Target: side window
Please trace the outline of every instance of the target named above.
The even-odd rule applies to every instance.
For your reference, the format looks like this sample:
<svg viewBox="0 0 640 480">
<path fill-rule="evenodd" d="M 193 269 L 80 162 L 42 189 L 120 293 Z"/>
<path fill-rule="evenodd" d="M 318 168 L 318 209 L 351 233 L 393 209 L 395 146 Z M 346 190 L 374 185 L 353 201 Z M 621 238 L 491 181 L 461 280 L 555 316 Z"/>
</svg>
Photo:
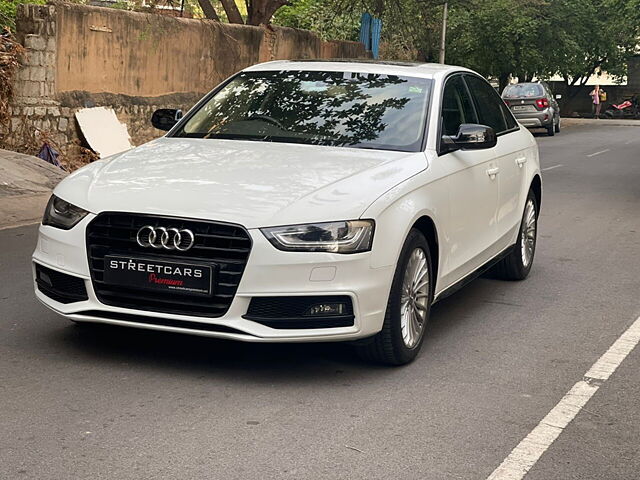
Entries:
<svg viewBox="0 0 640 480">
<path fill-rule="evenodd" d="M 466 75 L 465 79 L 475 103 L 477 110 L 480 124 L 486 125 L 492 127 L 496 133 L 500 133 L 514 127 L 508 127 L 505 115 L 506 106 L 501 98 L 495 90 L 484 80 L 476 76 Z"/>
<path fill-rule="evenodd" d="M 507 130 L 509 130 L 517 128 L 517 122 L 514 117 L 512 113 L 509 109 L 504 102 L 501 102 L 501 106 L 506 123 Z"/>
<path fill-rule="evenodd" d="M 447 80 L 444 90 L 443 96 L 441 117 L 442 125 L 442 135 L 456 135 L 461 124 L 466 123 L 477 123 L 476 115 L 472 103 L 461 75 L 456 75 Z"/>
</svg>

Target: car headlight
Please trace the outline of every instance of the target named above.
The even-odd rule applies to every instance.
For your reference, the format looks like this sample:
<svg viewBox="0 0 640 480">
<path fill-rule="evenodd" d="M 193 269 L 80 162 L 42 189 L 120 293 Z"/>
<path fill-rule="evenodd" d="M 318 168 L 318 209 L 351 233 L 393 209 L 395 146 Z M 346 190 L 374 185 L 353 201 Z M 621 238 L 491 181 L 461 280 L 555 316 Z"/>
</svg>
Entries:
<svg viewBox="0 0 640 480">
<path fill-rule="evenodd" d="M 357 253 L 367 251 L 371 249 L 375 224 L 373 220 L 355 220 L 353 221 L 343 221 L 266 228 L 260 229 L 266 237 L 277 249 L 287 251 L 326 252 L 339 253 Z"/>
<path fill-rule="evenodd" d="M 85 210 L 67 202 L 56 196 L 52 195 L 46 207 L 42 223 L 43 225 L 47 225 L 66 230 L 69 230 L 85 217 L 89 213 Z"/>
</svg>

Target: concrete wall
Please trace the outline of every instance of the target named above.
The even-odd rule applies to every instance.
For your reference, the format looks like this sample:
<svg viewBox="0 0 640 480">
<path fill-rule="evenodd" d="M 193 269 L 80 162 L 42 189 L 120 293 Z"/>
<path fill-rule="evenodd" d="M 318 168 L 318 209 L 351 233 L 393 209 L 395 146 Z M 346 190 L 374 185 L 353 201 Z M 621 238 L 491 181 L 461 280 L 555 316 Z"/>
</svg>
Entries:
<svg viewBox="0 0 640 480">
<path fill-rule="evenodd" d="M 628 63 L 627 76 L 627 81 L 628 87 L 637 90 L 635 91 L 640 91 L 640 55 L 636 55 L 630 59 Z"/>
<path fill-rule="evenodd" d="M 227 24 L 206 20 L 185 19 L 97 7 L 62 4 L 56 7 L 58 30 L 56 76 L 57 92 L 82 91 L 97 93 L 107 92 L 136 96 L 157 96 L 180 92 L 206 92 L 231 74 L 249 65 L 260 62 L 260 47 L 265 37 L 263 29 Z M 311 37 L 307 31 L 303 37 Z"/>
<path fill-rule="evenodd" d="M 74 117 L 74 112 L 83 107 L 112 106 L 120 120 L 127 123 L 133 142 L 138 145 L 163 133 L 150 126 L 149 119 L 156 108 L 190 108 L 200 97 L 226 78 L 252 64 L 276 59 L 353 58 L 369 58 L 370 54 L 360 42 L 325 42 L 312 32 L 288 28 L 233 25 L 207 20 L 196 20 L 73 4 L 57 3 L 43 6 L 20 5 L 16 22 L 18 39 L 27 49 L 18 77 L 12 111 L 12 130 L 17 133 L 27 130 L 32 126 L 48 133 L 49 137 L 65 151 L 77 140 L 81 138 Z"/>
</svg>

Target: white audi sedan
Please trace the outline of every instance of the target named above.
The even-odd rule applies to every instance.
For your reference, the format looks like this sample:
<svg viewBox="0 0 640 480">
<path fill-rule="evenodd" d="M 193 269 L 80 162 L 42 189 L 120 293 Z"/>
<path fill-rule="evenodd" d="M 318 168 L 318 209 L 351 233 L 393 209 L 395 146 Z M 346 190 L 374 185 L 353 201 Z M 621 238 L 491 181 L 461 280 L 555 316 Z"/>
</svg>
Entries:
<svg viewBox="0 0 640 480">
<path fill-rule="evenodd" d="M 93 163 L 73 173 L 57 186 L 44 214 L 33 262 L 36 296 L 44 305 L 76 322 L 94 322 L 255 342 L 351 341 L 366 359 L 397 366 L 414 360 L 424 340 L 431 305 L 490 268 L 494 275 L 509 280 L 524 280 L 532 267 L 542 189 L 537 145 L 531 134 L 519 125 L 494 89 L 480 75 L 463 68 L 443 65 L 366 62 L 276 61 L 249 67 L 218 86 L 185 115 L 175 110 L 157 110 L 151 122 L 168 134 L 132 150 Z"/>
</svg>

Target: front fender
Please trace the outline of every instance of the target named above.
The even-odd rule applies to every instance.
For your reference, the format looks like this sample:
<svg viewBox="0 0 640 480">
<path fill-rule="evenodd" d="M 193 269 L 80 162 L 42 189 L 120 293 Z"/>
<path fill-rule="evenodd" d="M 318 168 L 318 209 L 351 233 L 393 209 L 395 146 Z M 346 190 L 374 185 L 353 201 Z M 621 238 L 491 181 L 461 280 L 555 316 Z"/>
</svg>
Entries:
<svg viewBox="0 0 640 480">
<path fill-rule="evenodd" d="M 442 268 L 443 253 L 446 249 L 448 240 L 447 229 L 447 220 L 449 216 L 448 197 L 448 177 L 439 175 L 431 168 L 432 162 L 429 162 L 430 168 L 412 177 L 384 194 L 368 207 L 362 218 L 374 218 L 376 222 L 376 229 L 372 251 L 371 264 L 372 268 L 386 267 L 397 264 L 401 249 L 410 230 L 422 217 L 429 217 L 436 227 L 438 237 L 439 259 L 439 269 Z"/>
</svg>

